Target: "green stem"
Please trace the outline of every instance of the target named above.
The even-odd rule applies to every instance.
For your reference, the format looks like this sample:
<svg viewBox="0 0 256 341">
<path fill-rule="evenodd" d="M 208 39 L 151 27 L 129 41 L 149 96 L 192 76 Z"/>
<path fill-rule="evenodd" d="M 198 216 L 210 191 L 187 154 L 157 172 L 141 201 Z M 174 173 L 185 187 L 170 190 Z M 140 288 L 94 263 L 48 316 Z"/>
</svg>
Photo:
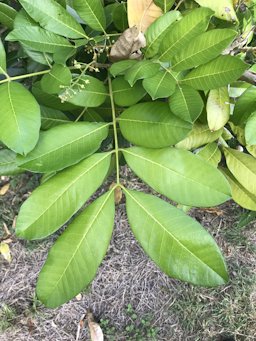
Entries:
<svg viewBox="0 0 256 341">
<path fill-rule="evenodd" d="M 28 74 L 26 74 L 18 76 L 11 77 L 9 76 L 5 79 L 0 81 L 0 84 L 11 81 L 22 79 L 28 78 L 40 75 L 46 74 L 50 72 L 52 70 L 50 69 L 42 71 L 39 72 L 36 72 Z"/>
<path fill-rule="evenodd" d="M 117 127 L 117 123 L 115 107 L 113 96 L 113 94 L 111 78 L 112 77 L 108 76 L 109 92 L 111 104 L 112 116 L 113 125 L 114 133 L 114 143 L 115 147 L 116 163 L 116 179 L 117 185 L 120 185 L 119 164 L 119 151 L 118 140 Z"/>
</svg>

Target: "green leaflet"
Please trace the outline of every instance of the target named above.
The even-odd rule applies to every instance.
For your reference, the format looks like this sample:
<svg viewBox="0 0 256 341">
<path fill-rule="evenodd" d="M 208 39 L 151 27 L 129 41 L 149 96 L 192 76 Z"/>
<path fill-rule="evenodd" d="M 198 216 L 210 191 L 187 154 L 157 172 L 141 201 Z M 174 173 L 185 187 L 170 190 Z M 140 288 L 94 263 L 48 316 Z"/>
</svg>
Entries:
<svg viewBox="0 0 256 341">
<path fill-rule="evenodd" d="M 70 225 L 59 238 L 50 251 L 46 262 L 39 275 L 36 291 L 39 299 L 48 307 L 54 308 L 68 301 L 88 286 L 95 276 L 98 268 L 106 253 L 111 238 L 114 222 L 115 205 L 113 189 L 99 198 L 85 209 Z"/>
<path fill-rule="evenodd" d="M 70 121 L 66 115 L 62 112 L 58 110 L 49 108 L 44 106 L 41 106 L 41 130 L 47 130 L 56 126 L 62 124 L 70 123 Z"/>
<path fill-rule="evenodd" d="M 159 72 L 160 66 L 158 63 L 155 63 L 149 60 L 144 60 L 138 62 L 126 71 L 125 76 L 125 80 L 128 81 L 131 86 L 133 86 L 137 80 L 142 79 L 149 78 L 153 76 L 158 72 Z"/>
<path fill-rule="evenodd" d="M 74 8 L 82 19 L 93 29 L 97 31 L 104 32 L 104 31 L 106 27 L 106 19 L 103 6 L 101 0 L 73 0 L 73 6 Z"/>
<path fill-rule="evenodd" d="M 111 158 L 111 153 L 99 153 L 93 155 L 77 164 L 60 172 L 53 176 L 47 181 L 37 188 L 25 202 L 21 207 L 17 220 L 16 229 L 16 234 L 20 237 L 30 240 L 43 238 L 53 233 L 72 217 L 75 212 L 78 211 L 85 202 L 97 189 L 101 185 L 105 178 L 109 169 Z"/>
<path fill-rule="evenodd" d="M 204 8 L 201 8 L 193 10 L 174 25 L 171 28 L 164 36 L 160 46 L 160 50 L 158 56 L 159 60 L 164 61 L 171 61 L 173 57 L 176 53 L 182 49 L 195 37 L 206 30 L 208 26 L 210 18 L 213 13 L 210 9 Z"/>
<path fill-rule="evenodd" d="M 154 3 L 163 10 L 164 14 L 165 13 L 171 9 L 171 8 L 174 4 L 175 0 L 154 0 Z"/>
<path fill-rule="evenodd" d="M 135 60 L 123 60 L 118 62 L 113 63 L 109 69 L 110 73 L 115 77 L 118 75 L 124 75 L 126 71 L 139 62 Z"/>
<path fill-rule="evenodd" d="M 246 143 L 249 145 L 256 145 L 256 112 L 254 112 L 249 118 L 246 124 L 245 131 L 245 135 Z"/>
<path fill-rule="evenodd" d="M 197 148 L 209 143 L 216 141 L 222 134 L 223 133 L 223 129 L 216 131 L 211 132 L 208 126 L 209 125 L 204 125 L 199 123 L 195 123 L 192 130 L 186 138 L 175 145 L 178 148 L 189 150 Z"/>
<path fill-rule="evenodd" d="M 34 148 L 39 138 L 40 120 L 40 108 L 37 102 L 33 96 L 24 86 L 19 83 L 13 82 L 8 82 L 0 85 L 0 101 L 1 105 L 0 110 L 0 114 L 1 118 L 0 123 L 0 140 L 11 149 L 17 153 L 22 154 L 26 154 Z"/>
<path fill-rule="evenodd" d="M 181 204 L 189 206 L 208 207 L 220 204 L 224 202 L 230 198 L 230 188 L 226 179 L 217 169 L 190 152 L 174 148 L 156 149 L 149 149 L 136 147 L 122 150 L 127 163 L 134 172 L 144 181 L 152 187 L 156 191 Z"/>
<path fill-rule="evenodd" d="M 97 107 L 104 103 L 107 97 L 107 91 L 105 85 L 99 80 L 93 77 L 89 76 L 81 76 L 75 86 L 70 85 L 72 86 L 66 89 L 60 96 L 61 100 L 83 107 Z"/>
<path fill-rule="evenodd" d="M 181 210 L 154 196 L 135 191 L 125 190 L 127 211 L 128 219 L 134 234 L 145 251 L 161 269 L 168 275 L 175 278 L 195 284 L 199 284 L 207 287 L 220 285 L 226 283 L 228 279 L 227 269 L 223 258 L 220 251 L 212 237 L 204 230 L 200 224 L 184 213 Z"/>
<path fill-rule="evenodd" d="M 250 193 L 256 196 L 256 159 L 252 156 L 238 151 L 230 148 L 225 148 L 224 151 L 226 159 L 227 166 L 230 171 L 233 175 L 244 188 Z"/>
<path fill-rule="evenodd" d="M 227 29 L 214 29 L 201 34 L 193 39 L 180 51 L 173 57 L 172 62 L 172 66 L 174 71 L 180 71 L 192 68 L 206 63 L 215 58 L 219 56 L 224 49 L 231 43 L 236 36 L 237 32 L 233 30 Z"/>
<path fill-rule="evenodd" d="M 142 82 L 144 88 L 149 94 L 153 100 L 160 98 L 164 98 L 168 97 L 174 93 L 176 86 L 176 80 L 172 74 L 171 70 L 167 69 L 166 70 L 162 70 L 152 77 L 143 80 L 143 84 Z"/>
<path fill-rule="evenodd" d="M 23 170 L 19 169 L 18 164 L 16 160 L 16 153 L 13 152 L 13 151 L 5 149 L 1 149 L 0 152 L 0 175 L 14 175 L 23 172 Z"/>
<path fill-rule="evenodd" d="M 63 51 L 70 51 L 70 54 L 74 50 L 73 46 L 69 42 L 68 40 L 51 32 L 45 30 L 39 27 L 35 26 L 24 26 L 13 30 L 6 38 L 6 40 L 13 41 L 18 41 L 22 43 L 26 46 L 40 52 L 59 53 Z"/>
<path fill-rule="evenodd" d="M 59 4 L 56 1 L 52 0 L 36 1 L 38 0 L 19 0 L 19 1 L 28 14 L 45 29 L 54 33 L 64 36 L 68 38 L 81 38 L 86 36 L 81 25 Z"/>
<path fill-rule="evenodd" d="M 4 47 L 1 38 L 0 41 L 0 74 L 5 73 L 6 71 L 6 55 Z"/>
<path fill-rule="evenodd" d="M 18 161 L 21 168 L 36 172 L 46 173 L 61 170 L 74 164 L 94 153 L 98 150 L 103 140 L 108 136 L 109 124 L 101 123 L 78 122 L 76 123 L 71 123 L 59 125 L 44 132 L 40 133 L 39 141 L 33 151 L 29 153 L 26 157 L 19 157 Z"/>
<path fill-rule="evenodd" d="M 225 168 L 221 168 L 221 170 L 224 174 L 228 180 L 231 187 L 232 199 L 238 204 L 242 207 L 249 210 L 256 211 L 256 196 L 252 194 L 247 190 L 239 183 L 229 170 Z"/>
<path fill-rule="evenodd" d="M 149 26 L 145 34 L 147 43 L 145 55 L 147 58 L 151 58 L 155 56 L 158 52 L 162 41 L 165 35 L 175 22 L 181 19 L 181 15 L 180 12 L 176 11 L 171 11 L 161 16 Z"/>
<path fill-rule="evenodd" d="M 135 104 L 141 100 L 146 94 L 146 92 L 141 83 L 142 82 L 136 82 L 132 88 L 129 83 L 122 77 L 118 77 L 112 81 L 112 85 L 114 101 L 118 106 L 130 106 Z"/>
<path fill-rule="evenodd" d="M 169 105 L 172 112 L 178 117 L 184 120 L 192 123 L 196 121 L 196 120 L 201 114 L 204 107 L 204 103 L 198 91 L 197 91 L 190 86 L 184 85 L 178 85 L 175 91 L 169 99 Z"/>
<path fill-rule="evenodd" d="M 209 163 L 214 166 L 217 167 L 221 160 L 222 155 L 217 143 L 213 142 L 208 144 L 198 151 L 197 155 L 202 158 Z"/>
<path fill-rule="evenodd" d="M 235 104 L 235 106 L 233 114 L 231 117 L 231 121 L 236 125 L 243 125 L 254 111 L 256 111 L 256 86 L 251 86 L 240 96 Z"/>
<path fill-rule="evenodd" d="M 68 67 L 62 65 L 54 64 L 50 72 L 42 77 L 41 82 L 41 87 L 44 92 L 51 94 L 56 94 L 62 91 L 63 91 L 62 87 L 69 86 L 71 82 L 72 76 L 70 71 Z"/>
<path fill-rule="evenodd" d="M 119 116 L 118 120 L 122 134 L 128 141 L 138 145 L 150 148 L 161 148 L 173 145 L 184 138 L 189 133 L 192 128 L 191 124 L 176 117 L 171 113 L 167 103 L 159 102 L 149 102 L 147 103 L 141 103 L 127 109 Z"/>
<path fill-rule="evenodd" d="M 12 29 L 13 27 L 15 16 L 16 18 L 17 13 L 13 8 L 9 6 L 4 3 L 1 2 L 0 5 L 0 23 L 7 27 L 7 28 Z"/>
<path fill-rule="evenodd" d="M 238 79 L 244 72 L 248 66 L 241 60 L 236 57 L 226 55 L 224 56 L 220 56 L 213 60 L 196 68 L 187 74 L 181 82 L 185 84 L 189 85 L 196 89 L 201 90 L 207 90 L 214 89 L 225 86 L 234 81 Z"/>
</svg>

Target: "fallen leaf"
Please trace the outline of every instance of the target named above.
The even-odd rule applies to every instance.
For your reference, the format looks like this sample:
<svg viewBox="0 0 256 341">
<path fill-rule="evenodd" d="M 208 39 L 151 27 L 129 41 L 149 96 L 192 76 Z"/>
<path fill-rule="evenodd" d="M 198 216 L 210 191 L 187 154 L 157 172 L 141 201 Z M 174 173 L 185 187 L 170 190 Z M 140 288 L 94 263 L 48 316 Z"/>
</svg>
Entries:
<svg viewBox="0 0 256 341">
<path fill-rule="evenodd" d="M 0 195 L 3 196 L 8 192 L 10 185 L 8 182 L 7 184 L 0 188 Z"/>
<path fill-rule="evenodd" d="M 127 0 L 127 5 L 128 19 L 129 27 L 137 26 L 141 32 L 145 32 L 148 27 L 159 17 L 163 14 L 161 8 L 156 5 L 155 4 L 153 0 Z"/>
<path fill-rule="evenodd" d="M 99 324 L 94 321 L 94 318 L 91 312 L 88 312 L 87 314 L 87 318 L 89 330 L 90 331 L 91 341 L 102 341 L 104 340 L 104 336 L 101 328 Z"/>
<path fill-rule="evenodd" d="M 9 262 L 11 262 L 11 256 L 10 249 L 8 244 L 4 242 L 3 241 L 0 245 L 0 255 L 1 253 L 5 260 L 7 260 Z"/>
</svg>

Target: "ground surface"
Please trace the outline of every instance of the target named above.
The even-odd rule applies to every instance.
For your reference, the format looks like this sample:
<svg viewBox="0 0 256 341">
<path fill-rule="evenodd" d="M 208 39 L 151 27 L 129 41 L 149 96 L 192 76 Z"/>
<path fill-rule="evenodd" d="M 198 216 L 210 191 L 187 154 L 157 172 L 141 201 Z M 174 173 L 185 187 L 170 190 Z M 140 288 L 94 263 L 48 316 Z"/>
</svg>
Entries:
<svg viewBox="0 0 256 341">
<path fill-rule="evenodd" d="M 170 279 L 159 271 L 155 265 L 149 260 L 135 240 L 127 223 L 124 202 L 117 208 L 115 230 L 108 253 L 91 287 L 76 298 L 58 309 L 52 310 L 44 308 L 35 298 L 34 291 L 38 273 L 45 260 L 49 249 L 57 235 L 40 242 L 29 242 L 18 240 L 12 237 L 13 241 L 10 245 L 13 260 L 10 264 L 0 257 L 0 341 L 7 341 L 63 341 L 75 340 L 80 318 L 89 308 L 101 323 L 106 339 L 119 341 L 126 340 L 207 341 L 214 340 L 256 340 L 255 306 L 256 300 L 256 291 L 255 222 L 242 229 L 236 226 L 242 210 L 230 202 L 213 211 L 194 210 L 190 213 L 215 237 L 225 256 L 229 267 L 231 279 L 227 286 L 214 289 L 202 289 Z M 11 179 L 5 178 L 0 182 L 0 188 L 7 182 L 11 181 L 10 189 L 4 196 L 0 196 L 0 230 L 5 223 L 10 230 L 20 205 L 36 185 L 38 178 L 26 175 L 22 175 Z M 131 186 L 139 189 L 149 189 L 126 173 Z M 77 340 L 89 340 L 86 324 Z"/>
</svg>

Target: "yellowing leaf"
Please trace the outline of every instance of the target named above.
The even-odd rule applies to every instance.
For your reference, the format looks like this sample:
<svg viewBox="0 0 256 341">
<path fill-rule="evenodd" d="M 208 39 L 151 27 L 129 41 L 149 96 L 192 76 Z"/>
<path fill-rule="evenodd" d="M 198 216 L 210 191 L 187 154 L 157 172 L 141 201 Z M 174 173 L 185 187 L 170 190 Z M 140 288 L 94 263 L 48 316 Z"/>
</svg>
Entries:
<svg viewBox="0 0 256 341">
<path fill-rule="evenodd" d="M 226 87 L 222 87 L 222 88 L 210 90 L 207 103 L 207 117 L 209 129 L 212 131 L 215 131 L 220 129 L 223 128 L 228 121 L 230 116 L 230 108 L 228 88 Z"/>
<path fill-rule="evenodd" d="M 195 0 L 199 5 L 203 7 L 207 7 L 211 9 L 215 12 L 215 16 L 218 18 L 229 21 L 238 21 L 234 8 L 233 1 L 231 0 L 214 0 L 216 1 L 208 0 Z"/>
<path fill-rule="evenodd" d="M 148 27 L 159 17 L 163 14 L 163 13 L 160 7 L 156 6 L 153 0 L 128 0 L 127 2 L 129 27 L 137 26 L 138 27 L 140 31 L 145 32 Z"/>
<path fill-rule="evenodd" d="M 5 260 L 7 260 L 9 262 L 11 262 L 11 255 L 9 245 L 6 243 L 2 242 L 0 245 L 0 255 L 1 253 Z"/>
<path fill-rule="evenodd" d="M 7 184 L 0 188 L 0 195 L 3 196 L 8 192 L 10 185 L 8 182 Z"/>
<path fill-rule="evenodd" d="M 101 328 L 98 323 L 95 322 L 93 317 L 92 313 L 88 312 L 87 316 L 89 331 L 90 331 L 91 341 L 103 341 L 104 339 L 103 333 Z"/>
</svg>

